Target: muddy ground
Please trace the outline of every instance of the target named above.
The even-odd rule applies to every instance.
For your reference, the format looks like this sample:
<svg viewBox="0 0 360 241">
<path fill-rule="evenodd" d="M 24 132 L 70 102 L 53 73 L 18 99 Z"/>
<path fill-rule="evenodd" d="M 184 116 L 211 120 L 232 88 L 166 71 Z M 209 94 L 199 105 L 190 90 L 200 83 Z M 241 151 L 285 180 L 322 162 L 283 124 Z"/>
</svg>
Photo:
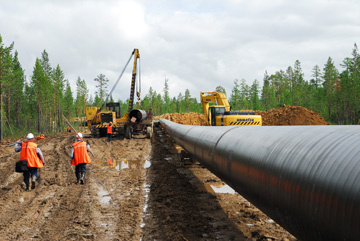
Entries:
<svg viewBox="0 0 360 241">
<path fill-rule="evenodd" d="M 0 240 L 295 240 L 292 236 L 238 194 L 222 193 L 215 193 L 211 185 L 215 188 L 225 184 L 199 164 L 193 162 L 189 159 L 180 157 L 179 150 L 160 128 L 155 128 L 153 140 L 137 137 L 131 140 L 115 138 L 111 144 L 104 138 L 95 139 L 84 137 L 90 144 L 94 154 L 93 163 L 89 165 L 85 185 L 75 184 L 74 167 L 70 166 L 68 157 L 75 135 L 66 133 L 37 141 L 43 152 L 46 159 L 46 165 L 41 171 L 41 183 L 33 190 L 25 192 L 22 175 L 14 172 L 14 166 L 20 155 L 14 152 L 14 148 L 1 145 L 0 164 Z M 108 163 L 111 156 L 114 163 Z"/>
<path fill-rule="evenodd" d="M 181 148 L 173 143 L 160 128 L 156 126 L 152 140 L 147 139 L 142 136 L 136 136 L 132 139 L 114 138 L 111 144 L 104 138 L 90 138 L 89 133 L 85 133 L 85 139 L 90 144 L 95 157 L 91 157 L 93 162 L 89 165 L 85 185 L 75 184 L 74 166 L 70 166 L 69 155 L 75 134 L 65 133 L 55 136 L 48 136 L 37 142 L 44 154 L 47 163 L 41 171 L 41 181 L 34 190 L 25 191 L 22 174 L 14 172 L 14 166 L 20 155 L 14 152 L 14 147 L 8 147 L 6 143 L 1 144 L 0 163 L 0 240 L 296 240 L 293 236 L 260 211 L 240 195 L 229 190 L 221 191 L 228 186 L 206 169 L 183 153 Z M 188 115 L 178 114 L 166 116 L 174 121 L 185 124 L 204 125 L 204 116 L 193 113 Z M 288 109 L 272 110 L 275 116 L 281 115 L 299 119 L 299 113 L 293 110 L 293 114 L 286 114 Z M 265 122 L 274 119 L 269 114 Z M 306 117 L 304 113 L 300 115 Z"/>
</svg>

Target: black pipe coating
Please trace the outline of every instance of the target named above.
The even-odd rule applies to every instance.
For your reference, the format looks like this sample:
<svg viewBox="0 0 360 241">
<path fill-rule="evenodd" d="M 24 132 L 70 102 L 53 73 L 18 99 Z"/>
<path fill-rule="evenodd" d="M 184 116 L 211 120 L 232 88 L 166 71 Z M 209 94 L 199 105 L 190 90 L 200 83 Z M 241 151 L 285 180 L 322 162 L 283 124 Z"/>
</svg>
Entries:
<svg viewBox="0 0 360 241">
<path fill-rule="evenodd" d="M 132 122 L 138 123 L 145 120 L 147 118 L 147 114 L 146 111 L 138 109 L 133 109 L 135 110 L 130 111 L 129 116 L 129 120 Z"/>
<path fill-rule="evenodd" d="M 360 126 L 262 126 L 216 127 L 180 125 L 161 118 L 160 123 L 172 138 L 195 158 L 230 186 L 300 240 L 360 240 Z"/>
</svg>

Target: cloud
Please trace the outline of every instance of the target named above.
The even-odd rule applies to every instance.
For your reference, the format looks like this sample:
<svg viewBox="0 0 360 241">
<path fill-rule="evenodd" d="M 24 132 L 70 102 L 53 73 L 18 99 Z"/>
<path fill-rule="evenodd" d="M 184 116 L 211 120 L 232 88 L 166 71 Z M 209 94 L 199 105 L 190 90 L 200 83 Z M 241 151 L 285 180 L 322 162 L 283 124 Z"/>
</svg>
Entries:
<svg viewBox="0 0 360 241">
<path fill-rule="evenodd" d="M 28 76 L 30 76 L 36 59 L 41 57 L 41 53 L 44 49 L 48 52 L 52 68 L 59 64 L 70 81 L 72 90 L 76 90 L 76 80 L 79 76 L 86 81 L 91 94 L 95 94 L 95 85 L 94 78 L 102 72 L 110 81 L 108 90 L 112 88 L 134 48 L 138 48 L 140 53 L 142 88 L 142 98 L 148 91 L 150 86 L 159 93 L 163 92 L 165 78 L 169 79 L 170 96 L 175 97 L 189 89 L 192 96 L 198 98 L 200 91 L 210 91 L 221 85 L 230 93 L 235 79 L 245 79 L 250 86 L 256 78 L 261 84 L 266 69 L 269 74 L 292 65 L 299 59 L 306 79 L 310 79 L 312 68 L 317 64 L 321 69 L 330 55 L 338 68 L 345 57 L 349 57 L 354 44 L 360 35 L 360 5 L 358 1 L 322 0 L 289 1 L 281 0 L 267 1 L 263 0 L 247 1 L 240 0 L 210 1 L 201 0 L 197 1 L 131 0 L 85 1 L 50 1 L 0 0 L 2 7 L 0 11 L 0 24 L 1 34 L 6 45 L 15 42 L 15 48 L 19 53 L 19 59 Z M 115 99 L 129 99 L 132 64 L 129 65 L 113 94 Z"/>
</svg>

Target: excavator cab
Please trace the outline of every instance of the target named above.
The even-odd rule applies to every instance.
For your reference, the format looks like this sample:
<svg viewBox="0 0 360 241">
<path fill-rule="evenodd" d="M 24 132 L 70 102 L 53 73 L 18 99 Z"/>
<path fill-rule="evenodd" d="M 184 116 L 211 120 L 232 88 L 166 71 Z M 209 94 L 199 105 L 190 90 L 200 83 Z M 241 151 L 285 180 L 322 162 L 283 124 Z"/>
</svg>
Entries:
<svg viewBox="0 0 360 241">
<path fill-rule="evenodd" d="M 216 126 L 216 117 L 219 116 L 224 115 L 224 114 L 226 110 L 224 106 L 211 106 L 209 107 L 210 111 L 209 112 L 210 116 L 207 118 L 211 121 L 209 121 L 210 125 L 215 126 Z"/>
<path fill-rule="evenodd" d="M 200 92 L 200 98 L 203 109 L 204 115 L 207 116 L 207 121 L 208 125 L 215 126 L 262 126 L 262 120 L 260 115 L 255 115 L 255 112 L 250 110 L 232 110 L 225 94 L 221 92 L 217 91 L 211 92 Z"/>
</svg>

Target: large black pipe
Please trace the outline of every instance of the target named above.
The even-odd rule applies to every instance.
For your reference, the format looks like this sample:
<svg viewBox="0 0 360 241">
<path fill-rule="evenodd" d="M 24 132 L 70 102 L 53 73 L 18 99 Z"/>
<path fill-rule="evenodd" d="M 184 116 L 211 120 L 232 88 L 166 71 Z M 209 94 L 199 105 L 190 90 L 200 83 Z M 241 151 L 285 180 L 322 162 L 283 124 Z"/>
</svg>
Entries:
<svg viewBox="0 0 360 241">
<path fill-rule="evenodd" d="M 147 119 L 148 115 L 147 117 L 147 112 L 143 110 L 137 109 L 133 109 L 135 110 L 130 111 L 129 116 L 129 120 L 132 122 L 138 123 Z"/>
<path fill-rule="evenodd" d="M 181 125 L 161 118 L 160 123 L 171 137 L 197 160 L 269 216 L 300 240 L 360 240 L 360 126 L 268 126 L 214 127 Z"/>
</svg>

